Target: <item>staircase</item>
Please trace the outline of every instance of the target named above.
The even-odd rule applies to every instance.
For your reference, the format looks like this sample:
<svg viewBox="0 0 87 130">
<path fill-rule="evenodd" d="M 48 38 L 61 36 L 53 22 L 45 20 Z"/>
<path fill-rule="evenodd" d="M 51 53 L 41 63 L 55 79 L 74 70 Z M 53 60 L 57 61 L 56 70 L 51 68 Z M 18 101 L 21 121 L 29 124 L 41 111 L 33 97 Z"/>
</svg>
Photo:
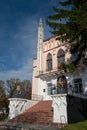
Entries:
<svg viewBox="0 0 87 130">
<path fill-rule="evenodd" d="M 27 110 L 23 113 L 14 118 L 8 121 L 10 122 L 17 123 L 15 122 L 19 123 L 17 122 L 21 123 L 19 122 L 24 123 L 36 124 L 43 125 L 52 125 L 53 123 L 52 124 L 53 120 L 53 114 L 52 105 L 52 101 L 51 100 L 49 101 L 41 101 L 34 105 L 34 106 Z"/>
</svg>

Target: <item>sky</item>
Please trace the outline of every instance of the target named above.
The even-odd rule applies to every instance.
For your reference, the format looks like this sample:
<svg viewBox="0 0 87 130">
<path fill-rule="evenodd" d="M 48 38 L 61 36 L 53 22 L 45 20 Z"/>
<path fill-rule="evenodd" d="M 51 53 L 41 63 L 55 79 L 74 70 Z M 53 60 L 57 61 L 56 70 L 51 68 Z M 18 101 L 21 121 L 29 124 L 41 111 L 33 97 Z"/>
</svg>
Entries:
<svg viewBox="0 0 87 130">
<path fill-rule="evenodd" d="M 0 80 L 5 80 L 3 81 L 13 78 L 18 78 L 22 80 L 28 80 L 32 81 L 33 60 L 33 58 L 36 58 L 37 46 L 38 25 L 39 23 L 40 17 L 42 17 L 44 28 L 44 37 L 45 39 L 51 36 L 50 29 L 46 24 L 46 19 L 49 15 L 53 14 L 53 9 L 51 8 L 57 4 L 57 0 L 0 0 Z"/>
</svg>

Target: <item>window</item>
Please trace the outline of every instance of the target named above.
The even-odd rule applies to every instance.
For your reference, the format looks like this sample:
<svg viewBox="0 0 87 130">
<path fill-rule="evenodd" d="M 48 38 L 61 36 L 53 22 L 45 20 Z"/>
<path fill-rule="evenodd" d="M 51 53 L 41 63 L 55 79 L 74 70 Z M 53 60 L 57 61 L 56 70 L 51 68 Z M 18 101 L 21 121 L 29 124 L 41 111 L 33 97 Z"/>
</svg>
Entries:
<svg viewBox="0 0 87 130">
<path fill-rule="evenodd" d="M 47 86 L 48 95 L 51 95 L 52 93 L 52 83 L 48 83 Z"/>
<path fill-rule="evenodd" d="M 80 78 L 76 79 L 74 79 L 74 84 L 75 92 L 77 93 L 81 93 L 82 91 L 82 79 Z"/>
<path fill-rule="evenodd" d="M 62 63 L 65 63 L 65 53 L 61 48 L 58 52 L 57 59 L 58 57 L 58 63 L 59 67 Z"/>
<path fill-rule="evenodd" d="M 52 55 L 49 53 L 47 56 L 47 70 L 52 70 Z"/>
</svg>

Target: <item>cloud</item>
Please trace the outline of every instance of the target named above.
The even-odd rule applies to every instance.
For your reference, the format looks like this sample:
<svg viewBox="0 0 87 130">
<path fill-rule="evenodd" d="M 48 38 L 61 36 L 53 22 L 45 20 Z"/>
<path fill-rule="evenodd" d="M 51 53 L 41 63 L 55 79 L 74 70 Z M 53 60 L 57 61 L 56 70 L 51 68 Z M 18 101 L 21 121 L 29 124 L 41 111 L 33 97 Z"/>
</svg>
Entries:
<svg viewBox="0 0 87 130">
<path fill-rule="evenodd" d="M 14 14 L 13 12 L 12 17 L 9 17 L 9 19 L 6 25 L 3 26 L 2 30 L 4 30 L 2 34 L 1 39 L 1 41 L 3 37 L 3 45 L 4 51 L 2 52 L 0 60 L 2 64 L 2 66 L 0 70 L 0 79 L 5 80 L 12 78 L 29 79 L 31 80 L 32 78 L 32 70 L 33 66 L 32 62 L 34 57 L 35 59 L 37 50 L 38 27 L 40 16 L 44 17 L 44 24 L 45 22 L 45 16 L 43 15 L 46 15 L 49 9 L 46 5 L 47 10 L 44 9 L 44 7 L 42 3 L 43 8 L 42 10 L 39 6 L 38 11 L 34 14 L 33 15 L 28 12 L 29 14 L 24 15 L 19 13 L 19 16 L 18 14 L 18 12 Z M 45 32 L 46 32 L 48 28 L 46 28 L 46 23 L 45 25 Z M 48 36 L 48 32 L 46 33 L 46 36 Z M 2 59 L 2 55 L 4 56 Z M 15 17 L 16 15 L 17 14 L 17 17 Z M 8 14 L 10 15 L 9 12 Z M 6 18 L 8 18 L 7 16 Z M 7 32 L 8 30 L 8 34 Z M 2 51 L 2 48 L 1 49 Z"/>
<path fill-rule="evenodd" d="M 18 78 L 22 80 L 26 79 L 31 80 L 32 80 L 32 59 L 30 59 L 25 63 L 24 64 L 19 70 L 10 70 L 2 72 L 0 72 L 0 80 L 4 80 L 2 79 L 6 80 L 12 78 Z"/>
<path fill-rule="evenodd" d="M 3 71 L 0 72 L 0 79 L 2 80 L 6 80 L 12 78 L 27 79 L 32 80 L 32 74 L 33 62 L 33 58 L 37 57 L 36 56 L 37 48 L 38 29 L 39 20 L 37 20 L 36 16 L 31 16 L 33 17 L 26 17 L 24 20 L 17 24 L 17 28 L 16 32 L 12 33 L 11 38 L 12 36 L 12 43 L 10 44 L 8 50 L 7 48 L 8 54 L 9 55 L 5 55 L 4 61 L 6 57 L 6 63 L 5 61 L 4 67 Z M 4 68 L 7 67 L 7 69 Z M 2 56 L 1 59 L 2 61 Z"/>
<path fill-rule="evenodd" d="M 19 50 L 26 51 L 25 54 L 27 51 L 28 54 L 32 54 L 32 52 L 35 52 L 31 50 L 36 50 L 37 43 L 38 29 L 37 31 L 38 27 L 38 22 L 36 18 L 36 14 L 35 16 L 29 17 L 24 18 L 23 22 L 22 20 L 20 24 L 19 22 L 17 26 L 17 31 L 13 36 L 14 43 L 16 40 L 18 42 L 19 41 L 18 45 L 19 43 Z"/>
<path fill-rule="evenodd" d="M 37 57 L 36 56 L 37 49 L 36 51 L 37 43 L 37 33 L 38 23 L 37 19 L 33 16 L 31 17 L 27 17 L 22 21 L 19 23 L 17 23 L 17 28 L 16 32 L 12 32 L 10 35 L 11 41 L 11 43 L 9 43 L 9 47 L 8 48 L 4 54 L 5 54 L 3 58 L 1 55 L 0 60 L 1 61 L 0 78 L 2 80 L 6 80 L 12 78 L 27 79 L 32 80 L 32 76 L 33 58 Z M 7 52 L 7 56 L 6 54 Z"/>
</svg>

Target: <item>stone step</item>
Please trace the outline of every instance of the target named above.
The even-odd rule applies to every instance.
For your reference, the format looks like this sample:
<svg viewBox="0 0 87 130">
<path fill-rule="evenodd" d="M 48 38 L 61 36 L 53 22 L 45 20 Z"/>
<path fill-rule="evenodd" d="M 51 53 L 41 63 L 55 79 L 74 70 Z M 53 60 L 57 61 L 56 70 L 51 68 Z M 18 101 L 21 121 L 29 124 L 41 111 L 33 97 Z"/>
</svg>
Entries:
<svg viewBox="0 0 87 130">
<path fill-rule="evenodd" d="M 41 101 L 39 102 L 35 105 L 29 109 L 24 112 L 23 114 L 19 115 L 16 117 L 8 121 L 11 122 L 19 122 L 20 124 L 20 122 L 24 123 L 22 122 L 27 123 L 33 124 L 48 125 L 53 124 L 53 114 L 52 105 L 52 101 Z"/>
</svg>

